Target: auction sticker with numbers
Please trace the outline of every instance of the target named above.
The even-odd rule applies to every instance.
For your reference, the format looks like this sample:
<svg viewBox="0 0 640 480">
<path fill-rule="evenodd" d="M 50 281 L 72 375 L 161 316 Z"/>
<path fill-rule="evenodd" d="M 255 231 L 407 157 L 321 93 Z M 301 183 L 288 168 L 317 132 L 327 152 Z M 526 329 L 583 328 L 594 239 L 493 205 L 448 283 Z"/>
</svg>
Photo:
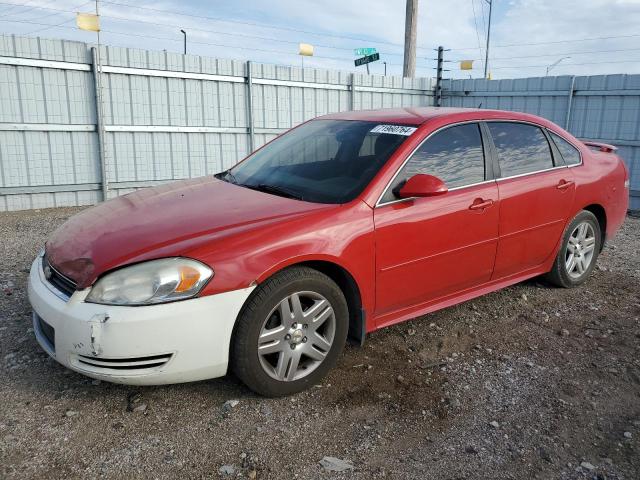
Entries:
<svg viewBox="0 0 640 480">
<path fill-rule="evenodd" d="M 373 133 L 394 134 L 396 135 L 409 136 L 417 130 L 417 128 L 413 127 L 397 125 L 378 125 L 369 132 Z"/>
</svg>

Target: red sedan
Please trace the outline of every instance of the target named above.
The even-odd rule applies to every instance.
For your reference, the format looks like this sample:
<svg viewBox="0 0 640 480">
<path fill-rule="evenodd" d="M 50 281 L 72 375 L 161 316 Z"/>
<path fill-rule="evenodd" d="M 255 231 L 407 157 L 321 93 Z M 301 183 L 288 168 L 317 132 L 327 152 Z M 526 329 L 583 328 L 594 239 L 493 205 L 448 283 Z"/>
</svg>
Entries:
<svg viewBox="0 0 640 480">
<path fill-rule="evenodd" d="M 348 338 L 361 345 L 369 332 L 446 307 L 539 275 L 562 287 L 574 287 L 586 281 L 605 242 L 622 225 L 628 205 L 628 172 L 612 146 L 580 141 L 549 121 L 530 115 L 503 111 L 433 108 L 410 108 L 331 114 L 305 123 L 278 137 L 232 168 L 213 177 L 181 181 L 119 197 L 76 215 L 54 233 L 31 269 L 29 289 L 37 341 L 53 358 L 71 369 L 102 380 L 134 384 L 158 384 L 201 380 L 225 375 L 229 369 L 256 392 L 274 397 L 299 391 L 320 380 L 335 363 Z"/>
</svg>

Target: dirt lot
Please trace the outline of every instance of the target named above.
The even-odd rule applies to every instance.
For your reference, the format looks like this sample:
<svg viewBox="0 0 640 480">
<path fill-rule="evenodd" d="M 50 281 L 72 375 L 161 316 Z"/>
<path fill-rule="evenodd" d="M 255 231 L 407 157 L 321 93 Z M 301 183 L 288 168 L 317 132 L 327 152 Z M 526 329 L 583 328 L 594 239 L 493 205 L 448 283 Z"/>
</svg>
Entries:
<svg viewBox="0 0 640 480">
<path fill-rule="evenodd" d="M 25 286 L 29 264 L 50 232 L 77 208 L 0 214 L 0 473 L 1 478 L 177 478 L 356 478 L 467 479 L 476 478 L 560 478 L 637 479 L 640 473 L 640 219 L 628 218 L 622 232 L 605 248 L 593 277 L 579 289 L 561 290 L 531 281 L 372 335 L 362 349 L 348 347 L 338 366 L 321 385 L 295 397 L 274 400 L 257 397 L 232 378 L 175 386 L 138 388 L 101 383 L 64 369 L 42 352 L 34 340 Z M 353 470 L 330 472 L 318 462 L 327 455 L 352 462 Z"/>
</svg>

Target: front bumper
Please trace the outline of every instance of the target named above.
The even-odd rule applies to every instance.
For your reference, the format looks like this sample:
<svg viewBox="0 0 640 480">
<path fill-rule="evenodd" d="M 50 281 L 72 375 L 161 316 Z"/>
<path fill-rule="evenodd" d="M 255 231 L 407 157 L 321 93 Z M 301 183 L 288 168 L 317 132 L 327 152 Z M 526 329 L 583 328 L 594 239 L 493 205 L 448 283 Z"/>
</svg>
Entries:
<svg viewBox="0 0 640 480">
<path fill-rule="evenodd" d="M 38 256 L 31 268 L 28 285 L 28 296 L 33 309 L 34 328 L 37 341 L 48 354 L 64 366 L 91 377 L 111 382 L 140 385 L 170 384 L 208 379 L 226 375 L 231 335 L 238 313 L 254 287 L 199 298 L 164 304 L 134 307 L 101 305 L 83 302 L 90 290 L 77 291 L 67 300 L 43 277 L 42 258 Z"/>
</svg>

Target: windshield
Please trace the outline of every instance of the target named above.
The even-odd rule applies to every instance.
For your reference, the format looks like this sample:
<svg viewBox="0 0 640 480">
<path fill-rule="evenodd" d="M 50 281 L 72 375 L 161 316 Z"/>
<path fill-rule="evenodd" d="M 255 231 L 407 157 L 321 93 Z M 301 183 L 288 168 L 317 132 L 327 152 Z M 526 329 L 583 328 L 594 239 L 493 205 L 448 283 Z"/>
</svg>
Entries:
<svg viewBox="0 0 640 480">
<path fill-rule="evenodd" d="M 397 148 L 416 128 L 408 126 L 382 125 L 376 122 L 337 120 L 314 120 L 288 132 L 262 148 L 228 171 L 218 174 L 218 178 L 250 188 L 282 196 L 318 203 L 345 203 L 354 199 L 368 184 Z"/>
</svg>

